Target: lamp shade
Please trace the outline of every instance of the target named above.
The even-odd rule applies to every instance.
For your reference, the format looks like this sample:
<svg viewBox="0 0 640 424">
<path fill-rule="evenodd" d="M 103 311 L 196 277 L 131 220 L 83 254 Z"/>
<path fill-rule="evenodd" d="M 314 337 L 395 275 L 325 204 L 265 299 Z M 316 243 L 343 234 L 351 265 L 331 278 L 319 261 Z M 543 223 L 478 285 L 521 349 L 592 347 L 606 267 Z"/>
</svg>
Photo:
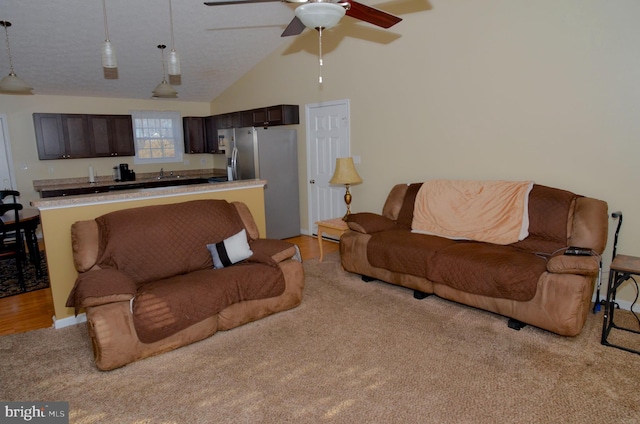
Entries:
<svg viewBox="0 0 640 424">
<path fill-rule="evenodd" d="M 106 40 L 102 45 L 101 51 L 102 63 L 104 68 L 117 68 L 117 62 L 115 48 L 109 40 Z"/>
<path fill-rule="evenodd" d="M 352 157 L 346 157 L 342 158 L 336 158 L 336 166 L 334 174 L 329 182 L 331 184 L 345 184 L 354 185 L 362 183 L 363 181 L 357 172 Z"/>
<path fill-rule="evenodd" d="M 154 88 L 152 98 L 177 98 L 177 91 L 163 79 L 163 81 Z"/>
<path fill-rule="evenodd" d="M 178 53 L 173 49 L 172 49 L 169 54 L 168 63 L 168 74 L 171 75 L 181 75 L 180 60 Z"/>
<path fill-rule="evenodd" d="M 33 88 L 28 85 L 25 81 L 21 79 L 13 72 L 12 72 L 0 81 L 0 93 L 11 94 L 33 94 L 32 92 Z"/>
<path fill-rule="evenodd" d="M 295 14 L 302 22 L 307 27 L 313 29 L 321 28 L 326 29 L 334 27 L 340 20 L 344 16 L 346 12 L 344 7 L 334 3 L 324 2 L 318 2 L 316 3 L 306 3 L 297 7 L 295 10 Z"/>
<path fill-rule="evenodd" d="M 8 28 L 12 26 L 11 22 L 5 21 L 0 21 L 0 26 L 4 27 L 6 41 L 6 45 L 10 71 L 9 74 L 0 81 L 0 93 L 9 94 L 33 94 L 32 92 L 33 88 L 29 86 L 26 82 L 17 76 L 14 70 L 9 42 Z"/>
</svg>

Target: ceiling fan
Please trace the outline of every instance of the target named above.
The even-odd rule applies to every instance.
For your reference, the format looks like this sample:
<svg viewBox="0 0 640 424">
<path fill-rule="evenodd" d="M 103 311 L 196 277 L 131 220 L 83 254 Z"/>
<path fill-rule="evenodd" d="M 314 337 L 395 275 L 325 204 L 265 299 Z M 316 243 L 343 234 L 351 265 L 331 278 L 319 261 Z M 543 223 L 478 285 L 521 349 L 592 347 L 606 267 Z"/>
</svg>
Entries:
<svg viewBox="0 0 640 424">
<path fill-rule="evenodd" d="M 296 15 L 281 35 L 283 37 L 297 35 L 303 32 L 306 27 L 321 30 L 330 28 L 336 25 L 342 16 L 346 15 L 385 28 L 389 28 L 403 19 L 353 0 L 336 1 L 330 0 L 214 0 L 203 3 L 208 6 L 230 5 L 237 4 L 271 2 L 275 1 L 293 3 L 302 3 L 295 10 Z"/>
</svg>

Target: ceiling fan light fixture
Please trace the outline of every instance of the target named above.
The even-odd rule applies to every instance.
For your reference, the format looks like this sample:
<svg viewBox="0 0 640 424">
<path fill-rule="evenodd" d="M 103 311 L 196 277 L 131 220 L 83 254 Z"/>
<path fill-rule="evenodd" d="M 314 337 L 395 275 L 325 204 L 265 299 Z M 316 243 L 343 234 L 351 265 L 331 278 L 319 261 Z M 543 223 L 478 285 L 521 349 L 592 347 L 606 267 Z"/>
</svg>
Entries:
<svg viewBox="0 0 640 424">
<path fill-rule="evenodd" d="M 341 18 L 345 15 L 346 11 L 344 7 L 335 3 L 325 2 L 316 2 L 312 3 L 306 3 L 299 6 L 295 9 L 295 14 L 303 23 L 307 28 L 316 29 L 320 28 L 325 29 L 331 28 L 338 24 Z"/>
<path fill-rule="evenodd" d="M 31 87 L 23 80 L 16 75 L 13 66 L 8 33 L 8 27 L 12 26 L 11 22 L 5 21 L 0 21 L 0 26 L 3 26 L 5 31 L 7 53 L 10 67 L 10 73 L 0 81 L 0 93 L 9 94 L 33 94 L 32 92 L 33 88 Z"/>
</svg>

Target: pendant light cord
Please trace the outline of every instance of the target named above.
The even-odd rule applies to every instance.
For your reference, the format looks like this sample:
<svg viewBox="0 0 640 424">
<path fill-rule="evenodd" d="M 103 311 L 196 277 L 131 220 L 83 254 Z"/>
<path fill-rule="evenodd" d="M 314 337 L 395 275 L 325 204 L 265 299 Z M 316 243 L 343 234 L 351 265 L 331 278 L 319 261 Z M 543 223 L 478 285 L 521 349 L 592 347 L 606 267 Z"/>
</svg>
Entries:
<svg viewBox="0 0 640 424">
<path fill-rule="evenodd" d="M 103 0 L 103 11 L 104 17 L 105 37 L 105 41 L 110 41 L 109 38 L 108 30 L 107 17 L 106 4 L 106 0 Z"/>
<path fill-rule="evenodd" d="M 172 5 L 171 0 L 169 0 L 170 21 L 171 43 L 171 51 L 175 51 L 174 44 L 174 37 L 173 22 L 172 9 Z"/>
<path fill-rule="evenodd" d="M 161 50 L 161 54 L 162 64 L 163 74 L 162 81 L 165 82 L 166 82 L 166 72 L 164 54 L 164 49 L 167 47 L 164 45 L 159 45 L 156 47 Z"/>
<path fill-rule="evenodd" d="M 2 24 L 4 26 L 5 34 L 5 41 L 10 68 L 10 72 L 11 74 L 15 74 L 13 66 L 11 53 L 9 41 L 8 31 L 7 27 L 11 24 L 3 21 Z"/>
<path fill-rule="evenodd" d="M 319 84 L 323 84 L 322 69 L 323 65 L 322 50 L 322 27 L 318 27 L 319 35 Z"/>
</svg>

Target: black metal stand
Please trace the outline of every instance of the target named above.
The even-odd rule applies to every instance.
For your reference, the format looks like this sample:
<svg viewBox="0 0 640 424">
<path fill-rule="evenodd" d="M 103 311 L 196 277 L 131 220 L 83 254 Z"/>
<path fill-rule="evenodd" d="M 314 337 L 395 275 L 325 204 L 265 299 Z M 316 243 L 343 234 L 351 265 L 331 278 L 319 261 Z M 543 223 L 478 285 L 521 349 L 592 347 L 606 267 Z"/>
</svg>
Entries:
<svg viewBox="0 0 640 424">
<path fill-rule="evenodd" d="M 619 232 L 622 222 L 622 213 L 618 211 L 611 214 L 613 218 L 618 218 L 618 223 L 615 233 L 613 249 L 612 262 L 610 268 L 606 299 L 604 303 L 604 313 L 603 326 L 601 340 L 602 345 L 614 347 L 631 353 L 640 354 L 640 351 L 609 342 L 608 338 L 612 329 L 622 330 L 640 335 L 640 331 L 620 326 L 614 323 L 614 313 L 617 306 L 616 299 L 617 290 L 627 281 L 631 280 L 635 283 L 637 289 L 637 283 L 633 277 L 635 275 L 640 275 L 640 258 L 616 254 Z"/>
<path fill-rule="evenodd" d="M 614 323 L 614 312 L 616 308 L 616 294 L 619 287 L 635 275 L 640 275 L 640 269 L 635 272 L 625 271 L 614 269 L 613 264 L 610 273 L 605 306 L 601 344 L 613 347 L 637 354 L 640 354 L 640 351 L 612 343 L 607 340 L 612 329 L 616 329 L 638 334 L 640 334 L 640 331 L 620 326 Z M 615 259 L 621 259 L 621 262 L 628 258 L 640 262 L 640 258 L 630 257 L 621 255 Z"/>
</svg>

